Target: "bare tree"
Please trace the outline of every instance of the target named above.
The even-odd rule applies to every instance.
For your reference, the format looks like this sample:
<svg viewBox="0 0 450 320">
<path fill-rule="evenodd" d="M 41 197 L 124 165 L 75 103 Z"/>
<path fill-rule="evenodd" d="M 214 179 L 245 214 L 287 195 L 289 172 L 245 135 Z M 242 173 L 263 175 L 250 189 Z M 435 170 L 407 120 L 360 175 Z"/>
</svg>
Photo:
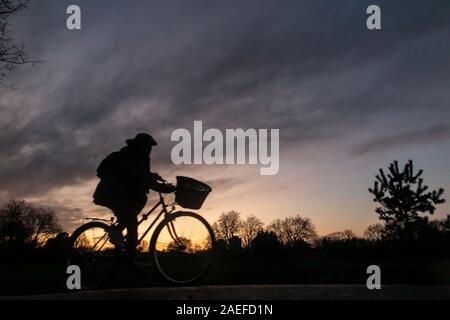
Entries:
<svg viewBox="0 0 450 320">
<path fill-rule="evenodd" d="M 178 237 L 176 241 L 175 240 L 170 242 L 167 246 L 166 250 L 169 252 L 176 252 L 181 251 L 190 252 L 194 249 L 193 244 L 191 240 L 185 237 Z"/>
<path fill-rule="evenodd" d="M 61 230 L 56 218 L 54 211 L 48 208 L 35 207 L 30 203 L 20 200 L 12 199 L 4 204 L 0 209 L 0 244 L 9 248 L 20 246 L 26 244 L 36 247 L 43 244 L 47 240 L 49 236 L 53 235 Z"/>
<path fill-rule="evenodd" d="M 20 65 L 30 63 L 35 63 L 40 62 L 37 60 L 31 60 L 23 44 L 17 44 L 14 40 L 13 34 L 11 30 L 9 21 L 10 17 L 18 13 L 27 7 L 29 0 L 0 0 L 0 87 L 7 87 L 8 85 L 4 81 L 10 73 L 16 70 L 17 66 Z"/>
<path fill-rule="evenodd" d="M 13 199 L 3 205 L 0 209 L 0 244 L 8 248 L 12 248 L 18 244 L 23 244 L 29 236 L 30 231 L 27 227 L 26 223 L 24 223 L 26 217 L 31 209 L 29 205 L 23 201 Z"/>
<path fill-rule="evenodd" d="M 329 234 L 324 237 L 324 240 L 334 242 L 343 242 L 353 240 L 357 238 L 353 231 L 348 229 L 347 229 L 343 231 L 334 232 Z"/>
<path fill-rule="evenodd" d="M 383 240 L 385 232 L 385 228 L 382 224 L 378 223 L 376 224 L 370 225 L 364 232 L 364 237 L 368 240 L 372 242 L 379 242 Z"/>
<path fill-rule="evenodd" d="M 32 207 L 28 214 L 25 218 L 25 222 L 27 225 L 30 232 L 29 240 L 31 245 L 35 247 L 44 244 L 48 240 L 50 236 L 55 234 L 61 231 L 61 228 L 57 221 L 55 213 L 52 209 L 48 208 L 38 207 Z"/>
<path fill-rule="evenodd" d="M 242 239 L 244 249 L 245 248 L 249 248 L 250 244 L 255 237 L 257 236 L 258 232 L 262 231 L 263 229 L 264 224 L 263 223 L 260 219 L 253 215 L 249 216 L 247 219 L 242 222 L 240 234 Z"/>
<path fill-rule="evenodd" d="M 312 243 L 318 236 L 314 225 L 309 218 L 305 218 L 298 215 L 294 217 L 289 217 L 282 219 L 277 219 L 272 222 L 268 227 L 268 231 L 273 231 L 285 246 L 290 246 L 302 241 L 309 243 Z"/>
<path fill-rule="evenodd" d="M 232 210 L 232 211 L 222 213 L 218 220 L 213 224 L 213 228 L 217 238 L 225 240 L 225 241 L 229 247 L 231 241 L 233 237 L 238 236 L 241 229 L 242 223 L 240 216 L 240 212 Z"/>
</svg>

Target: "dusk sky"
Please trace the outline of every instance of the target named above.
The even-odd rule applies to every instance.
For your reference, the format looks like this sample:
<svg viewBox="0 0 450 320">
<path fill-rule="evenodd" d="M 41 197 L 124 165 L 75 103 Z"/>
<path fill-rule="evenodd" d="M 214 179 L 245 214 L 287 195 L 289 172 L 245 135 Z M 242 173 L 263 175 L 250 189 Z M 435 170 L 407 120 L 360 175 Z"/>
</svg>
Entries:
<svg viewBox="0 0 450 320">
<path fill-rule="evenodd" d="M 433 189 L 443 187 L 447 203 L 439 205 L 434 217 L 440 218 L 450 213 L 450 1 L 185 1 L 81 1 L 38 0 L 12 20 L 15 39 L 26 46 L 32 57 L 42 59 L 42 63 L 20 67 L 8 80 L 16 89 L 0 91 L 0 202 L 14 197 L 53 207 L 64 227 L 70 232 L 87 216 L 110 216 L 109 210 L 92 204 L 92 194 L 98 181 L 95 168 L 106 155 L 119 149 L 138 132 L 150 132 L 160 144 L 152 152 L 152 169 L 173 183 L 177 175 L 191 176 L 208 183 L 214 188 L 201 211 L 211 223 L 224 211 L 237 210 L 245 217 L 253 213 L 267 223 L 274 219 L 298 214 L 311 218 L 320 235 L 349 228 L 361 235 L 368 225 L 378 222 L 374 203 L 367 189 L 372 186 L 378 168 L 385 167 L 393 160 L 404 162 L 413 158 L 416 168 L 423 168 L 425 183 Z M 261 176 L 258 165 L 173 165 L 170 156 L 173 145 L 169 135 L 177 128 L 192 130 L 194 120 L 202 120 L 204 128 L 275 128 L 280 130 L 280 169 L 277 175 Z M 66 28 L 66 7 L 71 4 L 80 5 L 82 14 L 82 30 L 70 31 Z M 366 28 L 366 8 L 371 4 L 380 5 L 382 12 L 382 30 L 370 31 Z"/>
</svg>

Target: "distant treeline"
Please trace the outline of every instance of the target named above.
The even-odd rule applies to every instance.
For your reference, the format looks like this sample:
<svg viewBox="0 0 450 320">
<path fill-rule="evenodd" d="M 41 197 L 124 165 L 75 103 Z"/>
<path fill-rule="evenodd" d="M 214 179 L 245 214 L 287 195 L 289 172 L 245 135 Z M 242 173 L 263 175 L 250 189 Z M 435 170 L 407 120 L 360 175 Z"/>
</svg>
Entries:
<svg viewBox="0 0 450 320">
<path fill-rule="evenodd" d="M 233 211 L 223 213 L 213 225 L 216 235 L 219 240 L 219 247 L 222 254 L 251 254 L 258 255 L 281 254 L 296 254 L 308 252 L 332 254 L 375 254 L 400 256 L 407 255 L 450 255 L 450 215 L 441 220 L 429 220 L 429 216 L 435 212 L 436 206 L 445 202 L 442 196 L 444 192 L 442 188 L 430 191 L 424 183 L 422 176 L 423 170 L 414 171 L 413 161 L 411 159 L 401 168 L 396 160 L 389 165 L 387 171 L 380 169 L 376 175 L 373 187 L 368 189 L 369 193 L 373 195 L 373 200 L 378 205 L 375 211 L 381 222 L 370 226 L 364 231 L 364 237 L 358 237 L 350 230 L 346 230 L 332 233 L 323 237 L 319 237 L 313 224 L 310 219 L 299 215 L 275 220 L 266 226 L 255 215 L 242 220 L 239 212 Z"/>
<path fill-rule="evenodd" d="M 359 237 L 351 230 L 345 230 L 331 233 L 324 236 L 319 236 L 314 225 L 309 218 L 298 216 L 277 219 L 265 226 L 262 221 L 253 215 L 242 220 L 240 212 L 230 211 L 222 214 L 213 225 L 218 241 L 218 250 L 219 256 L 257 256 L 290 255 L 295 256 L 309 254 L 344 255 L 359 255 L 404 256 L 427 255 L 432 256 L 441 255 L 450 256 L 450 214 L 445 219 L 428 221 L 416 226 L 413 236 L 393 234 L 391 229 L 380 223 L 369 226 L 364 232 L 363 237 Z"/>
<path fill-rule="evenodd" d="M 253 215 L 243 219 L 238 211 L 224 212 L 213 225 L 217 240 L 218 256 L 246 255 L 250 256 L 315 254 L 340 255 L 366 254 L 371 255 L 450 255 L 450 215 L 440 220 L 429 220 L 428 214 L 433 214 L 437 205 L 445 201 L 442 197 L 444 189 L 430 191 L 423 182 L 422 169 L 415 173 L 412 161 L 407 162 L 401 170 L 396 160 L 389 165 L 387 173 L 380 169 L 373 186 L 369 191 L 377 205 L 376 212 L 381 222 L 370 226 L 365 231 L 363 237 L 357 237 L 352 230 L 339 231 L 320 237 L 311 219 L 299 215 L 277 219 L 266 225 L 257 217 Z M 68 234 L 63 231 L 57 220 L 55 212 L 51 208 L 38 207 L 26 201 L 13 199 L 0 205 L 0 257 L 15 260 L 29 256 L 63 257 L 67 244 Z M 147 250 L 148 244 L 144 241 L 138 249 L 142 251 Z"/>
</svg>

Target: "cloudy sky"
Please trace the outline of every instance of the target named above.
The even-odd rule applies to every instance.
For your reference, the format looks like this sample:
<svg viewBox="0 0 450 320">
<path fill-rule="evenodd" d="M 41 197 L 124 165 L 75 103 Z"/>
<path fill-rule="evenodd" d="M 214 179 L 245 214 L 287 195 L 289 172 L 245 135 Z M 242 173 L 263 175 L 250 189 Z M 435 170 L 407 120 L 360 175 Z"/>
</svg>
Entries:
<svg viewBox="0 0 450 320">
<path fill-rule="evenodd" d="M 446 199 L 450 191 L 450 5 L 449 1 L 375 1 L 382 8 L 382 31 L 366 30 L 366 8 L 374 1 L 162 1 L 68 1 L 32 0 L 29 9 L 14 18 L 12 25 L 17 40 L 24 43 L 32 56 L 44 60 L 39 65 L 22 67 L 8 79 L 16 89 L 0 91 L 0 200 L 17 197 L 55 208 L 62 223 L 70 232 L 85 216 L 108 215 L 107 210 L 93 206 L 91 197 L 97 182 L 95 170 L 105 156 L 123 146 L 125 140 L 142 131 L 149 132 L 160 142 L 152 155 L 152 169 L 173 182 L 177 174 L 191 176 L 210 183 L 214 189 L 201 211 L 212 222 L 224 211 L 236 209 L 245 216 L 255 214 L 267 223 L 275 218 L 298 214 L 310 217 L 321 234 L 349 228 L 360 234 L 370 224 L 378 221 L 368 189 L 372 185 L 377 169 L 396 159 L 402 162 L 412 159 L 424 170 L 425 182 L 433 188 L 444 187 Z M 175 143 L 170 141 L 171 132 L 178 128 L 192 129 L 194 120 L 202 120 L 204 128 L 280 128 L 280 172 L 274 176 L 260 176 L 258 166 L 174 165 L 169 155 Z M 82 31 L 69 31 L 66 27 L 66 7 L 78 3 L 82 12 Z M 449 204 L 440 205 L 436 217 L 442 217 L 450 213 Z"/>
</svg>

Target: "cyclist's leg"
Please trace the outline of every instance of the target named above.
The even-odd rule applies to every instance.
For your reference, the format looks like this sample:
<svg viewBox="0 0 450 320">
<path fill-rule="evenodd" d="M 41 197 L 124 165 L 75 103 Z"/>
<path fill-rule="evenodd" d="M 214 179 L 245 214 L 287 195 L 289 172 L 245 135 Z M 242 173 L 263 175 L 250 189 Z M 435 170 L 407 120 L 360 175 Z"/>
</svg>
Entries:
<svg viewBox="0 0 450 320">
<path fill-rule="evenodd" d="M 122 230 L 126 228 L 127 229 L 126 240 L 126 251 L 129 258 L 132 259 L 135 257 L 138 238 L 138 221 L 137 217 L 146 204 L 147 198 L 144 194 L 143 196 L 137 196 L 133 199 L 130 199 L 129 203 L 124 207 L 116 211 L 115 213 L 118 219 L 119 226 Z"/>
<path fill-rule="evenodd" d="M 126 248 L 129 258 L 132 259 L 135 257 L 138 237 L 138 230 L 137 217 L 137 213 L 135 216 L 134 212 L 128 217 L 127 222 L 127 227 L 126 244 Z"/>
</svg>

